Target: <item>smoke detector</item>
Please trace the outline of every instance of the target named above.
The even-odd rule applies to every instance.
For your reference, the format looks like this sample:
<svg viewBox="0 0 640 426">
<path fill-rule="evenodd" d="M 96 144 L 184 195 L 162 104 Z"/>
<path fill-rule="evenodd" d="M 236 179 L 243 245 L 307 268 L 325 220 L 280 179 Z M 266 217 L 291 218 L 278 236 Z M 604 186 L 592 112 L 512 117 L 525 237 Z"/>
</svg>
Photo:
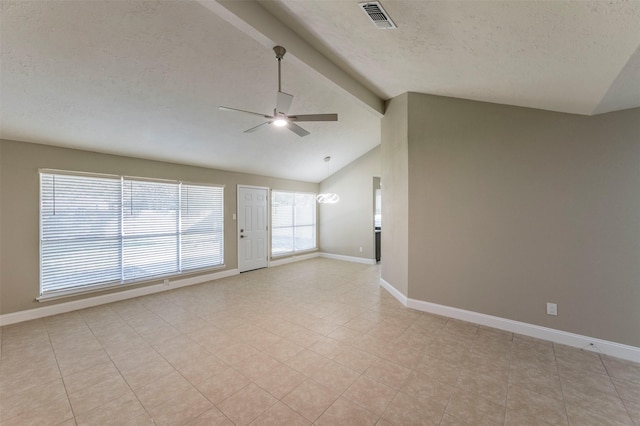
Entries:
<svg viewBox="0 0 640 426">
<path fill-rule="evenodd" d="M 358 4 L 367 15 L 373 24 L 379 29 L 394 29 L 398 27 L 395 24 L 391 19 L 380 3 L 381 2 L 376 1 L 372 2 L 363 2 Z"/>
</svg>

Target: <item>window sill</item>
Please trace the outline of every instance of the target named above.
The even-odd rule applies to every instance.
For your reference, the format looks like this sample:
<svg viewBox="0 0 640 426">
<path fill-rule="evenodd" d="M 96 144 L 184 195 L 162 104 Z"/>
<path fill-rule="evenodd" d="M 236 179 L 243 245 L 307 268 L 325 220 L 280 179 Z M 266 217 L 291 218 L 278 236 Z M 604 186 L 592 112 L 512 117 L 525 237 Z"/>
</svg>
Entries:
<svg viewBox="0 0 640 426">
<path fill-rule="evenodd" d="M 170 282 L 218 271 L 224 269 L 227 265 L 222 265 L 211 268 L 197 270 L 180 274 L 175 274 L 163 276 L 157 276 L 152 278 L 134 281 L 102 284 L 73 289 L 56 291 L 41 295 L 34 300 L 38 302 L 47 302 L 61 299 L 65 299 L 97 293 L 110 291 L 115 292 L 122 290 L 151 285 L 164 284 L 169 286 Z"/>
<path fill-rule="evenodd" d="M 313 248 L 315 249 L 311 249 L 299 251 L 289 252 L 281 254 L 273 255 L 271 256 L 271 260 L 277 260 L 286 258 L 291 257 L 308 254 L 319 251 L 318 250 L 318 248 Z"/>
</svg>

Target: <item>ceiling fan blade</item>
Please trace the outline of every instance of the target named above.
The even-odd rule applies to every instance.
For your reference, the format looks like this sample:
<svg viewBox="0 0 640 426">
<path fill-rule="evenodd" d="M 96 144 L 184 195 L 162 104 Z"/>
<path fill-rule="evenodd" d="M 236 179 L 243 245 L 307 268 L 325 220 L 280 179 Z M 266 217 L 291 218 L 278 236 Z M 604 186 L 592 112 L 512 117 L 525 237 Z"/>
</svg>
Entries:
<svg viewBox="0 0 640 426">
<path fill-rule="evenodd" d="M 263 126 L 270 124 L 271 124 L 271 121 L 267 121 L 269 122 L 265 122 L 251 128 L 244 131 L 244 133 L 250 133 L 254 132 Z"/>
<path fill-rule="evenodd" d="M 302 137 L 309 135 L 310 133 L 301 127 L 297 125 L 294 123 L 290 122 L 287 126 L 288 128 L 299 136 Z"/>
<path fill-rule="evenodd" d="M 309 122 L 310 121 L 338 121 L 338 114 L 310 114 L 308 115 L 294 115 L 286 117 L 291 121 L 296 121 L 300 122 L 305 121 Z"/>
<path fill-rule="evenodd" d="M 271 119 L 274 117 L 267 115 L 263 114 L 244 110 L 228 107 L 223 106 L 219 106 L 219 109 L 222 110 L 226 111 L 239 112 L 253 115 Z"/>
<path fill-rule="evenodd" d="M 291 105 L 293 97 L 292 95 L 279 91 L 277 94 L 276 111 L 286 115 Z"/>
</svg>

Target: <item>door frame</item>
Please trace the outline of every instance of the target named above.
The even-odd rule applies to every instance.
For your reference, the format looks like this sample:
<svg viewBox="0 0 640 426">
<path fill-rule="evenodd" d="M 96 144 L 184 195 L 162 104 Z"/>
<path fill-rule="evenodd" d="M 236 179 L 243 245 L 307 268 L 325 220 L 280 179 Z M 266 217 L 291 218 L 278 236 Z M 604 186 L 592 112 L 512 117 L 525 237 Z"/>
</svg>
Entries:
<svg viewBox="0 0 640 426">
<path fill-rule="evenodd" d="M 267 226 L 267 235 L 266 242 L 267 246 L 266 250 L 267 256 L 267 268 L 270 268 L 271 256 L 271 188 L 262 186 L 239 184 L 237 184 L 236 193 L 236 242 L 237 248 L 236 252 L 237 258 L 237 268 L 240 269 L 240 258 L 241 254 L 240 249 L 240 237 L 239 239 L 240 231 L 239 221 L 240 207 L 240 188 L 262 189 L 267 191 L 267 216 L 266 220 Z"/>
</svg>

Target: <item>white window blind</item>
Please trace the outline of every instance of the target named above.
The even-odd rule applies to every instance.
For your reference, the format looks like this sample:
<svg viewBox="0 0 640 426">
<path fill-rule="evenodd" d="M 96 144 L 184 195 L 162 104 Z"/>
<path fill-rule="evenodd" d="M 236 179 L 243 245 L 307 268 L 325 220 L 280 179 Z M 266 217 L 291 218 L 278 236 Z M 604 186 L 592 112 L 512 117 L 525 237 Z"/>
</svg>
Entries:
<svg viewBox="0 0 640 426">
<path fill-rule="evenodd" d="M 219 187 L 188 185 L 183 184 L 181 195 L 181 270 L 189 270 L 209 267 L 213 258 L 220 266 L 224 261 L 223 206 L 223 190 Z"/>
<path fill-rule="evenodd" d="M 41 295 L 85 289 L 96 286 L 116 285 L 137 280 L 177 274 L 191 270 L 221 266 L 224 262 L 223 235 L 223 187 L 199 185 L 178 182 L 154 181 L 125 177 L 103 177 L 41 172 Z"/>
<path fill-rule="evenodd" d="M 121 280 L 120 260 L 121 256 L 121 183 L 119 179 L 96 178 L 65 175 L 41 174 L 41 293 L 58 291 L 72 287 L 81 287 L 98 283 L 115 283 Z"/>
<path fill-rule="evenodd" d="M 282 255 L 316 248 L 316 211 L 315 194 L 273 191 L 272 196 L 272 255 Z"/>
<path fill-rule="evenodd" d="M 177 184 L 123 179 L 123 281 L 133 280 L 151 276 L 159 276 L 179 272 L 178 250 L 179 204 L 179 189 Z"/>
</svg>

